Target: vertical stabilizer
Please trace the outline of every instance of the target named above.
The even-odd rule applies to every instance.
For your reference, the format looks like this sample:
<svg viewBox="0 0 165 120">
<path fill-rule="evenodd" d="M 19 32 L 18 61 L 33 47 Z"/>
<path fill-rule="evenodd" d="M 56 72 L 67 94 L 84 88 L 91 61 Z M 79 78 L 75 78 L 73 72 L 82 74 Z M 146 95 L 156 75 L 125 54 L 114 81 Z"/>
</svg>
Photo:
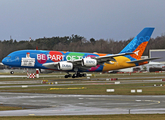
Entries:
<svg viewBox="0 0 165 120">
<path fill-rule="evenodd" d="M 155 28 L 146 27 L 148 28 L 145 28 L 131 41 L 120 53 L 134 52 L 135 54 L 130 55 L 131 57 L 136 59 L 140 59 L 148 43 L 148 41 L 149 41 L 154 29 Z"/>
</svg>

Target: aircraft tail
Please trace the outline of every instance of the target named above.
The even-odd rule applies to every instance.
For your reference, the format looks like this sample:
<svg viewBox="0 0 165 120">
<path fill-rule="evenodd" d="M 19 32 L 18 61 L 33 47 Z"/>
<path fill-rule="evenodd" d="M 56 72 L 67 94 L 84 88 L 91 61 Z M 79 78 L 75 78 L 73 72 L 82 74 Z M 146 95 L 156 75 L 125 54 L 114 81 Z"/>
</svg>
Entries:
<svg viewBox="0 0 165 120">
<path fill-rule="evenodd" d="M 148 41 L 149 41 L 154 29 L 155 28 L 148 27 L 146 28 L 144 28 L 131 42 L 119 53 L 126 53 L 131 52 L 136 53 L 129 56 L 132 56 L 130 57 L 137 59 L 137 60 L 140 59 L 148 43 Z"/>
</svg>

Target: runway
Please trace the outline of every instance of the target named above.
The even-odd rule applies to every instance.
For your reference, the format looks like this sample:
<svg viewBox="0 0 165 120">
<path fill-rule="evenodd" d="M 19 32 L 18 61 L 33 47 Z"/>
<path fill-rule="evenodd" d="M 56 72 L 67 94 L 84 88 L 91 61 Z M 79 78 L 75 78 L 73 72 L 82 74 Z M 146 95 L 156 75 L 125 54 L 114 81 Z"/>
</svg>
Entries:
<svg viewBox="0 0 165 120">
<path fill-rule="evenodd" d="M 154 95 L 145 96 L 135 95 L 73 95 L 51 94 L 46 94 L 24 93 L 14 93 L 0 92 L 0 103 L 1 105 L 10 106 L 19 106 L 23 108 L 22 110 L 16 110 L 2 111 L 0 112 L 0 116 L 27 116 L 31 115 L 42 116 L 63 115 L 97 115 L 116 114 L 158 114 L 164 114 L 165 112 L 165 97 L 164 95 L 160 96 Z"/>
</svg>

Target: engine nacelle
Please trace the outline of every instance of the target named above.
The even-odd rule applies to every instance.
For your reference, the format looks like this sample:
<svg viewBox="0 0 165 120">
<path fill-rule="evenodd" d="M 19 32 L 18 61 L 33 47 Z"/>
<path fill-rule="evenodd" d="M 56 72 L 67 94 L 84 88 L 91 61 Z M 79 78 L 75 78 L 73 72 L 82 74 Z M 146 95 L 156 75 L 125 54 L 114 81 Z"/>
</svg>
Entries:
<svg viewBox="0 0 165 120">
<path fill-rule="evenodd" d="M 68 62 L 59 62 L 57 66 L 58 70 L 72 70 L 73 68 L 73 64 Z"/>
<path fill-rule="evenodd" d="M 96 67 L 97 63 L 97 60 L 89 58 L 86 58 L 82 59 L 82 63 L 81 61 L 82 66 L 92 67 Z"/>
</svg>

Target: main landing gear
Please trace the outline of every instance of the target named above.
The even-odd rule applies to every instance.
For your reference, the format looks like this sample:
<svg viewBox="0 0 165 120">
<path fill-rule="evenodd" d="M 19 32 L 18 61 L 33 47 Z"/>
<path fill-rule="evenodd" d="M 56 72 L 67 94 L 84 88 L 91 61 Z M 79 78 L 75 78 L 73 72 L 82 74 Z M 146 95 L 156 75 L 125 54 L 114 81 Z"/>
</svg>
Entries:
<svg viewBox="0 0 165 120">
<path fill-rule="evenodd" d="M 76 72 L 76 73 L 72 75 L 68 73 L 68 75 L 65 75 L 65 78 L 72 77 L 73 78 L 75 78 L 78 77 L 76 78 L 81 77 L 86 77 L 86 74 L 82 73 L 82 75 L 80 72 Z"/>
</svg>

